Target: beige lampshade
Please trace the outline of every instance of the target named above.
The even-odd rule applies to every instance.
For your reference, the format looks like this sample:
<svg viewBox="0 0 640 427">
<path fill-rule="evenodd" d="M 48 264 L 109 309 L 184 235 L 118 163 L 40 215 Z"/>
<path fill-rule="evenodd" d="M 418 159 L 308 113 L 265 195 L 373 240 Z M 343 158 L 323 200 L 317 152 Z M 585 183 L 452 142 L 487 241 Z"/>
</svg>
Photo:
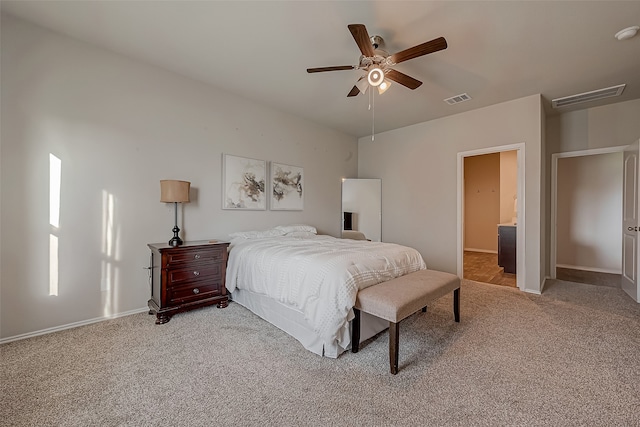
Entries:
<svg viewBox="0 0 640 427">
<path fill-rule="evenodd" d="M 160 180 L 161 188 L 161 202 L 173 203 L 176 202 L 181 203 L 185 203 L 190 202 L 189 197 L 190 186 L 190 182 L 185 181 L 173 180 Z"/>
</svg>

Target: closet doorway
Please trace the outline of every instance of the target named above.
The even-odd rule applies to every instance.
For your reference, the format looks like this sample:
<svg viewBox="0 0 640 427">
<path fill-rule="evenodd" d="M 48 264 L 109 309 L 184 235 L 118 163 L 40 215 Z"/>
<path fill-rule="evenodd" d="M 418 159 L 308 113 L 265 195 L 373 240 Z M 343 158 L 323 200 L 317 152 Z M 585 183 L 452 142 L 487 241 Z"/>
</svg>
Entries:
<svg viewBox="0 0 640 427">
<path fill-rule="evenodd" d="M 485 283 L 522 288 L 524 263 L 524 215 L 518 213 L 524 204 L 523 187 L 523 156 L 524 144 L 519 144 L 511 146 L 497 147 L 469 152 L 459 153 L 458 220 L 458 273 L 461 278 Z"/>
<path fill-rule="evenodd" d="M 551 219 L 551 259 L 550 272 L 551 278 L 602 286 L 620 287 L 622 266 L 622 213 L 623 153 L 625 146 L 563 153 L 552 154 Z"/>
</svg>

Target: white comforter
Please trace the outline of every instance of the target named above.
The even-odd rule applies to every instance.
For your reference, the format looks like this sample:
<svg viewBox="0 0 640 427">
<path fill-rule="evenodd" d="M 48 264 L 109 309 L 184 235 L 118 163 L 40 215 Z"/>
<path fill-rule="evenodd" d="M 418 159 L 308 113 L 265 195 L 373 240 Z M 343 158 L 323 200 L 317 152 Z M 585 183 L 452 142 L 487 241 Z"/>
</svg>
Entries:
<svg viewBox="0 0 640 427">
<path fill-rule="evenodd" d="M 231 293 L 237 288 L 267 295 L 281 302 L 295 307 L 301 311 L 312 328 L 327 342 L 337 342 L 343 348 L 347 348 L 350 339 L 348 323 L 353 315 L 352 309 L 358 290 L 427 267 L 418 250 L 396 244 L 342 239 L 322 235 L 308 237 L 289 237 L 283 236 L 252 239 L 237 238 L 232 240 L 227 269 L 226 287 Z"/>
</svg>

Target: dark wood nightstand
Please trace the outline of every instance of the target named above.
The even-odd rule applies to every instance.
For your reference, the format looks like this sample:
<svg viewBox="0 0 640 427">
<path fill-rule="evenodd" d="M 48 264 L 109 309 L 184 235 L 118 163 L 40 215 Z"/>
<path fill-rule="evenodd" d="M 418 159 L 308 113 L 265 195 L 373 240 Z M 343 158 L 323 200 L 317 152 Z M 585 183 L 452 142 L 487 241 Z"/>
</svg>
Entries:
<svg viewBox="0 0 640 427">
<path fill-rule="evenodd" d="M 167 323 L 174 314 L 192 309 L 215 304 L 220 308 L 228 306 L 228 297 L 226 293 L 225 282 L 227 258 L 228 242 L 192 241 L 176 247 L 165 244 L 147 244 L 151 251 L 151 298 L 148 302 L 151 314 L 156 314 L 156 324 Z"/>
</svg>

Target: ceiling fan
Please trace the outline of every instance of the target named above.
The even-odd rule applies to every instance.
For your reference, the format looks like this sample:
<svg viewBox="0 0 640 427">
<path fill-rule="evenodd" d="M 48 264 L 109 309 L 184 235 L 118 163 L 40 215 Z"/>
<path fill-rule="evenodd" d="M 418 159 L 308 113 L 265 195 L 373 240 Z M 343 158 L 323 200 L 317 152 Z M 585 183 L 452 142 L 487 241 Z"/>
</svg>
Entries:
<svg viewBox="0 0 640 427">
<path fill-rule="evenodd" d="M 370 37 L 365 26 L 361 24 L 351 24 L 347 26 L 362 54 L 357 65 L 336 66 L 313 68 L 307 68 L 308 73 L 345 70 L 366 70 L 366 75 L 361 76 L 347 96 L 351 97 L 365 92 L 369 85 L 378 88 L 379 93 L 386 91 L 392 81 L 396 82 L 413 90 L 419 87 L 423 83 L 392 68 L 397 64 L 411 59 L 442 50 L 447 48 L 447 41 L 442 37 L 420 44 L 391 55 L 384 48 L 383 38 L 377 35 Z"/>
</svg>

